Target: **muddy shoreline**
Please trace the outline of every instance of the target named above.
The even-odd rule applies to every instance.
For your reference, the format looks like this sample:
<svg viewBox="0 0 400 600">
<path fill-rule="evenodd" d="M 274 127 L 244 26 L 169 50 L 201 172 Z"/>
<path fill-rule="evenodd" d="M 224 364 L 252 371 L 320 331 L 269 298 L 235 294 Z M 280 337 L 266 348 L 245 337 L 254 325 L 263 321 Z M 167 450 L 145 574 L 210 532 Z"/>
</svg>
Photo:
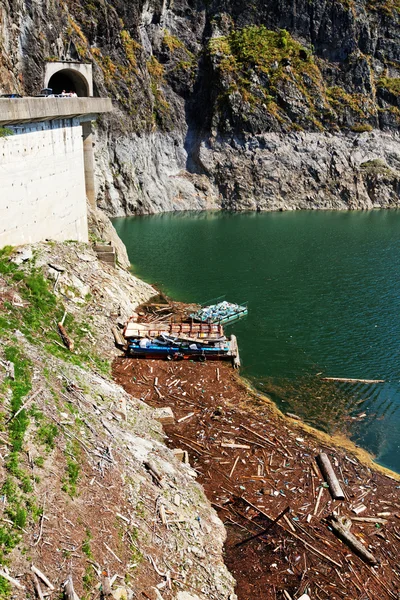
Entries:
<svg viewBox="0 0 400 600">
<path fill-rule="evenodd" d="M 175 414 L 175 423 L 164 427 L 169 447 L 187 450 L 190 463 L 198 474 L 198 479 L 226 527 L 225 561 L 237 582 L 238 600 L 274 600 L 282 598 L 297 598 L 305 592 L 312 598 L 338 598 L 376 599 L 397 598 L 400 591 L 400 566 L 397 559 L 400 549 L 400 504 L 398 476 L 373 463 L 372 458 L 347 440 L 344 448 L 337 445 L 345 441 L 314 430 L 300 422 L 284 417 L 273 404 L 254 392 L 232 369 L 228 363 L 209 362 L 201 364 L 190 361 L 171 363 L 155 360 L 134 360 L 121 357 L 114 361 L 113 376 L 129 393 L 156 408 L 169 406 Z M 376 557 L 378 564 L 374 567 L 367 565 L 333 534 L 327 519 L 334 511 L 353 518 L 352 532 Z M 345 501 L 333 501 L 316 464 L 315 457 L 322 450 L 328 454 L 346 494 Z M 264 536 L 239 547 L 237 543 L 266 527 L 287 506 L 291 511 Z M 361 513 L 354 513 L 362 506 Z"/>
</svg>

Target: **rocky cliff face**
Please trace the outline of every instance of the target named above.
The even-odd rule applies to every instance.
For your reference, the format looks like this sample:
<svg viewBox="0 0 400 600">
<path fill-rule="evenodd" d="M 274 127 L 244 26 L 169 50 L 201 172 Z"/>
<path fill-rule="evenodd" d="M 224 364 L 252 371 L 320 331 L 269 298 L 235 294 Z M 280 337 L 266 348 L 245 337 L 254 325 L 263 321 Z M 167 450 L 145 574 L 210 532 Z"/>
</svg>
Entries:
<svg viewBox="0 0 400 600">
<path fill-rule="evenodd" d="M 26 0 L 9 0 L 0 7 L 1 49 L 0 83 L 4 91 L 37 92 L 42 85 L 44 62 L 62 57 L 94 62 L 95 94 L 109 94 L 117 100 L 114 117 L 100 123 L 97 143 L 98 203 L 111 214 L 119 214 L 222 206 L 234 209 L 343 208 L 362 208 L 397 205 L 400 177 L 398 169 L 400 149 L 397 132 L 400 119 L 400 48 L 399 21 L 400 7 L 399 0 L 257 0 L 250 4 L 241 0 L 214 0 L 206 2 L 185 0 L 141 0 L 134 3 L 99 0 L 31 3 Z"/>
</svg>

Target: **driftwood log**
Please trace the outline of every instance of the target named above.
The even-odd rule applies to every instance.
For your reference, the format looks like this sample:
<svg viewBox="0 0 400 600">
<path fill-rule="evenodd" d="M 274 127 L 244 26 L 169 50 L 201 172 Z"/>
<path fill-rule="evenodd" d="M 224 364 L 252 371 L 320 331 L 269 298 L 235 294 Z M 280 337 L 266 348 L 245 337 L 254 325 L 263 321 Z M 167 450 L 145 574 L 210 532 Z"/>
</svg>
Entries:
<svg viewBox="0 0 400 600">
<path fill-rule="evenodd" d="M 349 383 L 359 383 L 372 384 L 383 383 L 386 381 L 384 380 L 375 380 L 365 379 L 347 378 L 329 377 L 325 377 L 321 380 L 326 381 L 346 382 Z"/>
<path fill-rule="evenodd" d="M 74 350 L 74 344 L 73 340 L 69 337 L 65 329 L 64 324 L 64 323 L 67 313 L 65 312 L 61 321 L 57 324 L 60 334 L 61 337 L 64 344 L 68 349 L 69 351 L 73 352 Z"/>
<path fill-rule="evenodd" d="M 329 522 L 336 536 L 340 539 L 356 554 L 367 563 L 374 566 L 378 561 L 350 531 L 351 524 L 351 519 L 334 515 L 330 515 Z"/>
<path fill-rule="evenodd" d="M 333 499 L 339 500 L 343 500 L 345 497 L 338 480 L 333 469 L 329 459 L 326 453 L 322 452 L 316 458 L 318 465 L 325 480 L 329 484 L 329 489 Z"/>
<path fill-rule="evenodd" d="M 124 348 L 126 345 L 126 341 L 122 334 L 120 332 L 116 327 L 112 327 L 111 330 L 113 334 L 116 347 L 120 348 Z"/>
</svg>

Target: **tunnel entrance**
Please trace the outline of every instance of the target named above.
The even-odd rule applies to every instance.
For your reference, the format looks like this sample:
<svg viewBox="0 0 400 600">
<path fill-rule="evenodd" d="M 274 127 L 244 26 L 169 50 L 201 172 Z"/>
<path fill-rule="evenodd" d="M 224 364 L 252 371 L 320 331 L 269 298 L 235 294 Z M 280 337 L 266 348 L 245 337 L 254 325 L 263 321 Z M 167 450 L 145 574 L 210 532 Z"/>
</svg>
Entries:
<svg viewBox="0 0 400 600">
<path fill-rule="evenodd" d="M 60 94 L 64 91 L 68 93 L 71 92 L 75 92 L 80 97 L 89 97 L 89 86 L 84 76 L 77 71 L 67 68 L 56 72 L 49 79 L 47 87 L 51 88 L 54 94 Z"/>
</svg>

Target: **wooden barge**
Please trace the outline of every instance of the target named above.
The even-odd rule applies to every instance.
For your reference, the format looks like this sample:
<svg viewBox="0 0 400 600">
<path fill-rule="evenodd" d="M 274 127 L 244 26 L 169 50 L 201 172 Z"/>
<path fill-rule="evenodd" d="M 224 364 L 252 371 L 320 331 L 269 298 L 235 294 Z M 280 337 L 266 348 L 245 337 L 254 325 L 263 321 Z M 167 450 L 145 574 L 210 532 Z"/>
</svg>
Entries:
<svg viewBox="0 0 400 600">
<path fill-rule="evenodd" d="M 202 362 L 206 360 L 232 360 L 234 367 L 239 369 L 240 363 L 239 354 L 236 337 L 232 336 L 228 340 L 224 334 L 223 326 L 219 323 L 201 323 L 190 320 L 184 320 L 178 322 L 156 320 L 151 322 L 139 321 L 133 316 L 125 327 L 123 334 L 126 341 L 126 352 L 128 356 L 147 358 L 164 358 L 168 360 L 194 359 Z"/>
</svg>

